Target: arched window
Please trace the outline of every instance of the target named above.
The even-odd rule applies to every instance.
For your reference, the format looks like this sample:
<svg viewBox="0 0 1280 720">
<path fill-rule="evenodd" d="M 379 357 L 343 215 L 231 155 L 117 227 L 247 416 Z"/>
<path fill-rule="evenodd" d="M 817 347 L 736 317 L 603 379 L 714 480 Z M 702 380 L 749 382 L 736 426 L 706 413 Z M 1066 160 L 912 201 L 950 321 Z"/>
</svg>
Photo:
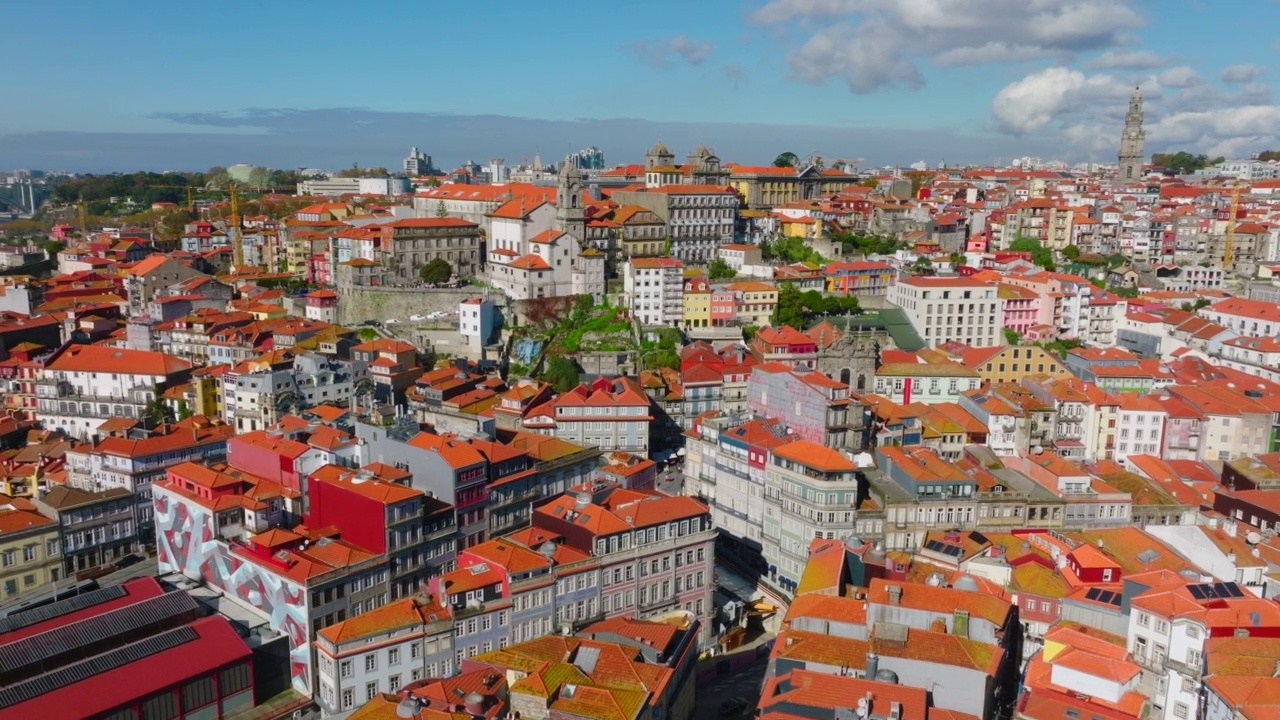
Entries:
<svg viewBox="0 0 1280 720">
<path fill-rule="evenodd" d="M 849 368 L 845 368 L 840 371 L 840 382 L 846 385 L 849 385 L 851 381 L 851 372 Z"/>
</svg>

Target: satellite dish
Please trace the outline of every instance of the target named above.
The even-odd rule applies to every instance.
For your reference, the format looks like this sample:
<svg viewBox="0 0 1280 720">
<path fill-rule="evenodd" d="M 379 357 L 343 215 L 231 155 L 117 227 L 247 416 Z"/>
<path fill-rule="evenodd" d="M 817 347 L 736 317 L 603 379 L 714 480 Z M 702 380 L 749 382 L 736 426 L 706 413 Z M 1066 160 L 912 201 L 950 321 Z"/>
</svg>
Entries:
<svg viewBox="0 0 1280 720">
<path fill-rule="evenodd" d="M 414 697 L 408 697 L 401 701 L 396 708 L 396 717 L 410 719 L 415 717 L 419 713 L 420 707 L 418 700 Z"/>
<path fill-rule="evenodd" d="M 1261 534 L 1255 531 L 1251 531 L 1246 534 L 1246 541 L 1250 544 L 1257 544 L 1261 542 L 1263 538 Z"/>
</svg>

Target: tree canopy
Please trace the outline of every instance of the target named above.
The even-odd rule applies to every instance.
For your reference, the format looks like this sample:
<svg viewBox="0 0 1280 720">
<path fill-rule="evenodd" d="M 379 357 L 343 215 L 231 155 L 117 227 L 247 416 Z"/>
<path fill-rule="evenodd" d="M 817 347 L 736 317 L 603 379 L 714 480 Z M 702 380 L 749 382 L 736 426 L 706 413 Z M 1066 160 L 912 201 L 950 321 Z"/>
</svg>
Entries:
<svg viewBox="0 0 1280 720">
<path fill-rule="evenodd" d="M 737 273 L 722 257 L 716 257 L 707 265 L 708 276 L 711 281 L 730 279 L 736 277 Z"/>
<path fill-rule="evenodd" d="M 1280 151 L 1276 150 L 1268 150 L 1260 153 L 1259 152 L 1258 159 L 1265 162 L 1266 161 L 1280 160 Z"/>
<path fill-rule="evenodd" d="M 799 161 L 799 157 L 793 152 L 788 151 L 780 154 L 776 157 L 773 164 L 777 167 L 796 167 Z"/>
<path fill-rule="evenodd" d="M 761 242 L 762 258 L 766 260 L 780 260 L 786 263 L 807 262 L 823 264 L 826 260 L 817 251 L 806 243 L 804 239 L 796 237 L 784 237 L 774 240 L 766 240 Z"/>
<path fill-rule="evenodd" d="M 1151 158 L 1152 164 L 1174 170 L 1180 173 L 1190 173 L 1203 168 L 1223 162 L 1225 158 L 1220 157 L 1213 159 L 1204 154 L 1194 154 L 1184 151 L 1179 151 L 1175 153 L 1156 153 Z"/>
<path fill-rule="evenodd" d="M 1054 270 L 1055 266 L 1052 251 L 1042 245 L 1037 239 L 1020 237 L 1011 242 L 1010 251 L 1031 253 L 1032 261 L 1037 265 L 1048 270 Z"/>
<path fill-rule="evenodd" d="M 801 291 L 795 283 L 786 282 L 779 289 L 778 301 L 772 319 L 774 326 L 789 325 L 798 329 L 805 329 L 815 319 L 823 315 L 857 314 L 861 311 L 857 298 L 852 296 L 828 296 L 817 290 Z"/>
<path fill-rule="evenodd" d="M 893 238 L 885 238 L 868 235 L 860 236 L 849 233 L 837 233 L 832 236 L 832 241 L 841 243 L 844 254 L 856 253 L 864 255 L 885 255 L 894 253 L 898 248 L 898 244 Z"/>
<path fill-rule="evenodd" d="M 439 284 L 447 283 L 452 279 L 453 269 L 449 262 L 442 258 L 436 257 L 424 265 L 419 270 L 420 277 L 423 282 Z"/>
</svg>

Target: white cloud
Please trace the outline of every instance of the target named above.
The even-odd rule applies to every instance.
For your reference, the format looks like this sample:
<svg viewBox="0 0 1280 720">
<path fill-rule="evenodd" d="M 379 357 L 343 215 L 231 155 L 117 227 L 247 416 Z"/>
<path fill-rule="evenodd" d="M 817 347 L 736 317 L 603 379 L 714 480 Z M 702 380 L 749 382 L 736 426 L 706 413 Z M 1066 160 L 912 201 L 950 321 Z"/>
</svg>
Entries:
<svg viewBox="0 0 1280 720">
<path fill-rule="evenodd" d="M 1232 84 L 1247 83 L 1256 79 L 1266 73 L 1266 68 L 1262 66 L 1243 64 L 1230 66 L 1223 70 L 1220 76 L 1222 82 Z"/>
<path fill-rule="evenodd" d="M 1002 88 L 993 100 L 992 111 L 1000 126 L 1007 131 L 1016 134 L 1023 134 L 1042 130 L 1054 123 L 1079 116 L 1081 112 L 1100 103 L 1121 103 L 1132 91 L 1132 87 L 1126 82 L 1107 74 L 1088 76 L 1082 72 L 1064 67 L 1051 67 L 1031 74 Z"/>
<path fill-rule="evenodd" d="M 1151 69 L 1165 66 L 1169 61 L 1153 52 L 1147 51 L 1126 51 L 1115 50 L 1105 52 L 1086 63 L 1086 67 L 1093 69 Z"/>
<path fill-rule="evenodd" d="M 714 44 L 710 41 L 703 41 L 692 39 L 681 33 L 673 38 L 656 40 L 652 42 L 636 41 L 627 43 L 623 46 L 641 60 L 659 69 L 671 69 L 674 58 L 679 58 L 692 65 L 699 65 L 706 61 L 714 52 Z"/>
<path fill-rule="evenodd" d="M 1167 146 L 1188 147 L 1213 155 L 1239 156 L 1258 150 L 1280 145 L 1280 105 L 1252 105 L 1195 112 L 1178 112 L 1162 117 L 1148 128 L 1148 137 Z"/>
<path fill-rule="evenodd" d="M 750 14 L 750 20 L 759 25 L 786 26 L 801 41 L 787 55 L 792 74 L 811 83 L 842 77 L 852 92 L 865 94 L 886 86 L 923 86 L 922 60 L 948 66 L 976 65 L 1046 58 L 1065 58 L 1077 53 L 1118 47 L 1125 40 L 1125 31 L 1144 24 L 1128 0 L 1077 0 L 1069 4 L 1054 0 L 773 0 Z M 1018 38 L 1015 42 L 993 38 Z"/>
<path fill-rule="evenodd" d="M 1159 82 L 1162 86 L 1172 88 L 1188 88 L 1203 84 L 1203 80 L 1199 74 L 1192 68 L 1185 66 L 1178 66 L 1166 70 L 1160 73 L 1158 77 Z"/>
</svg>

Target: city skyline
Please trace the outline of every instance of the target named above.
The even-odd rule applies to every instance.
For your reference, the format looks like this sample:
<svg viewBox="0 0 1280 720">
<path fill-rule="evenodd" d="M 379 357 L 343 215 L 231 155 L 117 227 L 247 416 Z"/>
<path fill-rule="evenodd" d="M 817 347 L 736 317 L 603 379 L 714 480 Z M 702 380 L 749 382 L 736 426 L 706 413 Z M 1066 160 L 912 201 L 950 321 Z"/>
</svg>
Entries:
<svg viewBox="0 0 1280 720">
<path fill-rule="evenodd" d="M 680 153 L 705 142 L 727 161 L 766 162 L 781 151 L 866 160 L 868 164 L 985 163 L 1028 155 L 1114 163 L 1129 92 L 1140 84 L 1147 104 L 1147 153 L 1181 149 L 1235 157 L 1280 145 L 1273 65 L 1279 48 L 1263 29 L 1280 18 L 1280 3 L 1251 4 L 1249 13 L 1215 13 L 1208 4 L 1081 1 L 1067 6 L 1047 2 L 943 0 L 909 2 L 777 0 L 687 7 L 668 2 L 590 12 L 575 3 L 519 8 L 486 4 L 438 8 L 400 8 L 377 15 L 356 15 L 338 4 L 320 3 L 301 13 L 286 6 L 185 8 L 179 17 L 143 1 L 126 14 L 104 6 L 35 5 L 11 8 L 7 20 L 24 30 L 10 40 L 17 57 L 41 58 L 32 71 L 8 76 L 12 104 L 0 122 L 0 166 L 80 171 L 193 169 L 244 162 L 280 167 L 394 166 L 413 144 L 447 167 L 497 155 L 516 165 L 538 152 L 551 162 L 590 144 L 602 148 L 609 163 L 634 161 L 658 139 Z M 1187 44 L 1196 38 L 1233 38 L 1233 42 Z"/>
</svg>

